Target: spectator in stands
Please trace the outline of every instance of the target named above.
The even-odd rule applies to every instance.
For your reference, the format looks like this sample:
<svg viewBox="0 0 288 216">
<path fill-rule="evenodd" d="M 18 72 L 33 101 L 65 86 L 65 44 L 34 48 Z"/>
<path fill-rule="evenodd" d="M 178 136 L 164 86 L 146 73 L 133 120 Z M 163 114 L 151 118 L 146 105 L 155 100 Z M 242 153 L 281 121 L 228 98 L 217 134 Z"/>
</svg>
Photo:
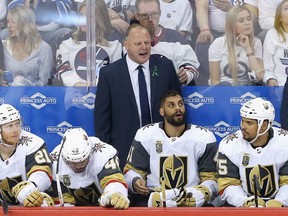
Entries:
<svg viewBox="0 0 288 216">
<path fill-rule="evenodd" d="M 223 139 L 219 144 L 218 167 L 218 181 L 219 193 L 222 199 L 226 201 L 228 205 L 239 207 L 281 207 L 288 206 L 288 200 L 287 196 L 288 190 L 288 145 L 286 144 L 288 141 L 287 133 L 281 129 L 272 126 L 275 116 L 275 111 L 273 106 L 270 101 L 267 101 L 261 98 L 254 98 L 244 104 L 240 109 L 241 123 L 241 129 Z"/>
<path fill-rule="evenodd" d="M 213 0 L 213 3 L 210 5 L 215 5 L 213 6 L 219 9 L 223 12 L 225 13 L 229 11 L 232 7 L 240 5 L 245 5 L 250 11 L 252 15 L 253 23 L 254 27 L 254 31 L 255 36 L 260 30 L 260 28 L 258 24 L 258 1 L 260 0 L 240 0 L 236 1 L 224 0 Z M 224 24 L 223 28 L 225 25 L 225 20 L 222 22 L 218 19 L 220 18 L 215 16 L 216 21 L 214 20 L 212 21 L 211 19 L 211 22 L 215 22 L 222 23 Z"/>
<path fill-rule="evenodd" d="M 274 26 L 275 16 L 275 12 L 277 8 L 277 7 L 282 0 L 258 0 L 259 19 L 259 24 L 261 28 L 262 31 L 260 32 L 258 36 L 259 38 L 263 42 L 265 38 L 267 31 L 273 28 Z"/>
<path fill-rule="evenodd" d="M 48 84 L 48 81 L 51 76 L 51 72 L 53 67 L 52 54 L 51 47 L 47 43 L 42 40 L 35 23 L 35 16 L 32 10 L 24 6 L 18 6 L 8 11 L 7 19 L 8 23 L 7 25 L 9 33 L 9 38 L 3 42 L 4 52 L 4 61 L 6 70 L 12 71 L 14 79 L 11 85 L 16 86 L 44 86 Z"/>
<path fill-rule="evenodd" d="M 214 5 L 211 0 L 195 0 L 197 22 L 200 29 L 200 32 L 197 38 L 197 43 L 210 43 L 216 38 L 223 35 L 225 31 L 225 26 L 226 12 L 222 11 L 216 7 Z"/>
<path fill-rule="evenodd" d="M 136 12 L 135 16 L 138 22 L 147 28 L 152 38 L 152 46 L 151 53 L 163 55 L 172 61 L 179 77 L 182 79 L 178 80 L 184 85 L 193 84 L 195 85 L 195 79 L 199 74 L 197 70 L 199 63 L 196 55 L 194 51 L 187 41 L 182 37 L 180 33 L 175 30 L 165 28 L 159 24 L 160 14 L 161 16 L 160 4 L 159 0 L 136 0 L 135 4 Z"/>
<path fill-rule="evenodd" d="M 208 55 L 208 51 L 210 44 L 214 39 L 224 35 L 225 31 L 226 14 L 228 10 L 234 6 L 243 5 L 243 1 L 216 0 L 215 1 L 205 0 L 195 0 L 196 8 L 196 16 L 200 32 L 197 38 L 196 44 L 195 51 L 200 63 L 199 72 L 199 77 L 196 81 L 197 83 L 207 85 L 208 83 L 209 76 Z M 247 0 L 244 5 L 251 11 L 253 15 L 254 31 L 258 31 L 259 28 L 258 23 L 258 15 L 257 0 Z"/>
<path fill-rule="evenodd" d="M 110 19 L 113 27 L 122 37 L 125 36 L 126 30 L 128 29 L 130 20 L 134 15 L 134 13 L 132 9 L 131 11 L 130 4 L 131 0 L 121 0 L 123 1 L 115 0 L 105 0 L 105 2 L 107 6 Z"/>
<path fill-rule="evenodd" d="M 54 192 L 54 197 L 51 192 L 51 195 L 54 199 L 62 204 L 66 203 L 78 206 L 99 205 L 108 207 L 112 206 L 116 209 L 126 209 L 129 207 L 129 203 L 127 185 L 120 169 L 116 149 L 109 145 L 101 141 L 96 137 L 88 137 L 87 133 L 81 128 L 73 128 L 66 131 L 61 142 L 50 154 L 53 161 L 53 176 L 54 180 L 52 184 L 52 188 Z M 59 180 L 60 187 L 55 183 Z M 57 179 L 56 175 L 60 176 L 58 180 Z M 59 190 L 61 194 L 59 198 Z M 88 190 L 90 194 L 86 194 Z"/>
<path fill-rule="evenodd" d="M 209 58 L 210 80 L 210 85 L 218 85 L 227 84 L 236 86 L 251 85 L 262 81 L 264 73 L 262 57 L 262 42 L 253 35 L 253 25 L 251 13 L 245 6 L 235 6 L 228 11 L 226 21 L 226 35 L 215 39 L 209 48 Z"/>
<path fill-rule="evenodd" d="M 108 9 L 108 12 L 112 27 L 118 33 L 119 39 L 120 40 L 122 40 L 125 35 L 126 31 L 129 26 L 130 19 L 134 16 L 133 7 L 134 6 L 130 4 L 135 0 L 125 0 L 121 1 L 117 0 L 104 0 L 106 5 Z M 80 3 L 78 2 L 82 2 L 85 0 L 77 0 L 78 4 Z"/>
<path fill-rule="evenodd" d="M 230 0 L 213 0 L 213 4 L 222 11 L 227 12 L 228 12 L 230 8 L 234 6 L 233 4 L 234 2 L 238 4 L 236 5 L 241 4 L 241 5 L 243 4 L 243 0 L 230 2 Z"/>
<path fill-rule="evenodd" d="M 61 79 L 65 86 L 87 86 L 87 73 L 86 44 L 87 46 L 86 37 L 86 1 L 83 1 L 79 8 L 79 12 L 82 16 L 79 20 L 83 22 L 79 25 L 77 29 L 70 38 L 62 42 L 57 50 L 56 69 L 57 74 L 56 75 L 57 79 Z M 96 71 L 99 71 L 101 67 L 113 62 L 121 58 L 122 52 L 122 44 L 118 40 L 114 39 L 112 27 L 109 18 L 107 9 L 105 4 L 103 0 L 97 0 L 95 12 L 96 16 L 96 24 L 95 28 L 96 36 Z M 94 78 L 93 83 L 97 84 L 99 74 L 96 74 L 97 77 L 92 77 Z"/>
<path fill-rule="evenodd" d="M 195 0 L 196 15 L 196 19 L 198 24 L 199 30 L 199 35 L 197 36 L 195 48 L 195 52 L 197 56 L 200 63 L 200 67 L 198 69 L 199 73 L 199 77 L 196 79 L 197 85 L 208 85 L 209 75 L 208 54 L 208 50 L 211 43 L 214 39 L 223 35 L 225 31 L 225 25 L 226 13 L 217 8 L 213 5 L 212 1 L 208 0 Z"/>
<path fill-rule="evenodd" d="M 254 34 L 257 35 L 260 31 L 261 29 L 259 23 L 259 13 L 258 6 L 259 0 L 244 0 L 244 4 L 251 12 L 253 20 L 254 30 Z"/>
<path fill-rule="evenodd" d="M 177 91 L 167 91 L 161 99 L 160 114 L 164 118 L 164 122 L 160 122 L 145 126 L 139 129 L 136 134 L 130 149 L 127 159 L 127 163 L 124 168 L 124 175 L 132 196 L 131 203 L 137 206 L 147 206 L 147 199 L 149 207 L 159 207 L 163 206 L 165 201 L 167 207 L 199 207 L 211 202 L 217 196 L 216 167 L 216 163 L 215 158 L 218 146 L 215 137 L 212 132 L 199 126 L 186 123 L 186 113 L 183 98 Z"/>
<path fill-rule="evenodd" d="M 278 6 L 276 11 L 275 16 L 274 28 L 270 29 L 267 33 L 265 39 L 263 49 L 263 56 L 265 72 L 264 78 L 264 82 L 269 86 L 284 86 L 287 76 L 287 67 L 288 63 L 286 62 L 287 56 L 286 51 L 287 53 L 288 40 L 287 42 L 288 24 L 288 14 L 287 10 L 288 6 L 288 0 L 283 0 Z"/>
<path fill-rule="evenodd" d="M 152 122 L 157 122 L 163 120 L 159 113 L 160 102 L 160 98 L 163 93 L 169 89 L 174 89 L 180 91 L 180 87 L 172 61 L 160 55 L 150 55 L 151 49 L 151 38 L 149 33 L 146 28 L 138 24 L 133 24 L 128 29 L 126 39 L 124 42 L 125 49 L 127 50 L 127 55 L 113 63 L 101 68 L 100 73 L 96 96 L 94 113 L 95 133 L 99 139 L 114 146 L 119 151 L 120 167 L 123 168 L 131 144 L 136 132 L 140 127 Z M 146 103 L 139 99 L 144 95 Z"/>
<path fill-rule="evenodd" d="M 35 15 L 35 21 L 39 32 L 43 40 L 49 44 L 52 48 L 53 60 L 55 60 L 56 51 L 60 43 L 68 36 L 71 31 L 70 27 L 73 26 L 73 18 L 70 17 L 74 15 L 74 8 L 73 3 L 69 0 L 57 0 L 53 1 L 39 0 L 8 0 L 9 4 L 7 5 L 9 10 L 15 7 L 20 5 L 24 5 L 30 8 L 34 11 Z"/>
<path fill-rule="evenodd" d="M 74 24 L 71 20 L 70 15 L 74 14 L 72 1 L 68 0 L 56 0 L 55 2 L 43 1 L 44 0 L 36 1 L 32 4 L 30 2 L 30 8 L 34 10 L 36 17 L 36 21 L 37 27 L 44 41 L 46 41 L 52 48 L 55 53 L 60 43 L 71 30 L 69 27 Z"/>
<path fill-rule="evenodd" d="M 189 1 L 187 0 L 160 0 L 161 15 L 160 17 L 159 24 L 164 27 L 166 28 L 173 29 L 177 31 L 185 38 L 189 40 L 191 39 L 192 31 L 193 13 L 191 5 Z"/>
<path fill-rule="evenodd" d="M 46 194 L 42 192 L 47 189 L 48 189 L 51 184 L 52 173 L 51 172 L 51 161 L 48 155 L 45 143 L 43 139 L 27 131 L 21 130 L 22 122 L 19 111 L 9 104 L 2 104 L 0 107 L 0 149 L 1 163 L 0 182 L 1 200 L 5 199 L 9 205 L 19 205 L 27 207 L 34 207 L 44 205 L 54 205 L 53 200 Z"/>
</svg>

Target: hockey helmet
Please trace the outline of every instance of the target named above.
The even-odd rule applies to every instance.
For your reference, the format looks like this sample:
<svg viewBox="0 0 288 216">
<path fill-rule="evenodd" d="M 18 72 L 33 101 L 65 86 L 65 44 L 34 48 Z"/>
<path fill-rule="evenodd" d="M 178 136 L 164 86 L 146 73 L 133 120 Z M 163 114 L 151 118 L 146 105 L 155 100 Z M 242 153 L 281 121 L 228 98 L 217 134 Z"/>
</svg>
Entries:
<svg viewBox="0 0 288 216">
<path fill-rule="evenodd" d="M 270 124 L 272 124 L 274 120 L 275 116 L 275 110 L 271 102 L 263 99 L 261 98 L 256 98 L 252 99 L 247 102 L 241 107 L 240 112 L 241 117 L 258 120 L 258 124 L 261 122 L 265 121 L 263 120 L 268 120 Z"/>
<path fill-rule="evenodd" d="M 62 154 L 63 158 L 66 162 L 78 163 L 83 161 L 88 158 L 91 152 L 92 146 L 92 145 L 89 141 L 87 133 L 81 128 L 74 128 L 72 129 L 68 129 L 65 133 L 62 140 L 62 144 L 63 146 L 61 154 Z"/>
<path fill-rule="evenodd" d="M 17 120 L 21 119 L 21 117 L 19 111 L 15 109 L 12 105 L 6 104 L 2 104 L 0 107 L 0 125 L 3 125 L 11 122 Z"/>
<path fill-rule="evenodd" d="M 249 119 L 253 119 L 257 120 L 258 126 L 257 134 L 256 137 L 249 143 L 252 143 L 260 136 L 266 133 L 270 128 L 274 120 L 275 116 L 275 111 L 274 107 L 270 101 L 265 100 L 261 98 L 255 98 L 253 99 L 252 99 L 247 102 L 241 107 L 240 112 L 241 117 L 247 118 Z M 261 133 L 260 132 L 261 127 L 263 123 L 266 120 L 270 121 L 265 131 Z"/>
</svg>

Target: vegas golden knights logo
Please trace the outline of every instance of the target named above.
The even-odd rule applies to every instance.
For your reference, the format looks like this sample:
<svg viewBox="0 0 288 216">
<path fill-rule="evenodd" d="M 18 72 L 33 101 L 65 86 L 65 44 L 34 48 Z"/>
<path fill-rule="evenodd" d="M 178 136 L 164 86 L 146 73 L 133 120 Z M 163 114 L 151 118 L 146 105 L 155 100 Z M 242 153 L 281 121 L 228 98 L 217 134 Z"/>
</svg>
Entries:
<svg viewBox="0 0 288 216">
<path fill-rule="evenodd" d="M 7 176 L 5 179 L 1 180 L 0 179 L 0 184 L 1 198 L 3 195 L 7 202 L 14 204 L 18 204 L 18 203 L 17 199 L 13 196 L 11 191 L 13 187 L 17 184 L 22 181 L 22 177 L 21 176 L 17 176 L 13 178 L 9 178 Z"/>
<path fill-rule="evenodd" d="M 98 200 L 101 195 L 101 194 L 97 188 L 97 187 L 94 182 L 90 185 L 85 187 L 81 187 L 77 189 L 68 188 L 69 192 L 74 196 L 76 203 L 76 205 L 82 205 L 80 206 L 90 205 L 94 205 L 98 204 Z"/>
<path fill-rule="evenodd" d="M 269 109 L 269 105 L 266 101 L 266 103 L 263 103 L 264 109 L 268 110 Z"/>
<path fill-rule="evenodd" d="M 157 153 L 161 153 L 163 150 L 163 142 L 161 141 L 156 141 L 155 143 L 156 151 Z"/>
<path fill-rule="evenodd" d="M 176 188 L 180 188 L 185 186 L 187 183 L 187 158 L 186 156 L 180 157 L 182 156 L 177 156 L 173 155 L 166 157 L 161 157 L 160 160 L 160 177 L 159 182 L 161 185 L 161 178 L 164 178 L 165 182 L 165 185 L 166 189 Z"/>
<path fill-rule="evenodd" d="M 71 185 L 70 177 L 71 178 L 69 175 L 63 175 L 62 178 L 63 184 L 68 187 L 69 186 Z"/>
<path fill-rule="evenodd" d="M 254 186 L 253 177 L 255 174 L 258 178 L 259 187 L 257 192 L 260 197 L 269 197 L 273 195 L 276 191 L 276 185 L 274 176 L 274 172 L 273 165 L 268 165 L 264 166 L 258 165 L 254 167 L 247 167 L 245 170 L 246 179 L 247 185 L 247 189 L 250 194 L 254 194 Z"/>
<path fill-rule="evenodd" d="M 242 164 L 243 166 L 247 166 L 249 163 L 250 157 L 248 153 L 244 153 L 243 156 L 242 160 Z"/>
</svg>

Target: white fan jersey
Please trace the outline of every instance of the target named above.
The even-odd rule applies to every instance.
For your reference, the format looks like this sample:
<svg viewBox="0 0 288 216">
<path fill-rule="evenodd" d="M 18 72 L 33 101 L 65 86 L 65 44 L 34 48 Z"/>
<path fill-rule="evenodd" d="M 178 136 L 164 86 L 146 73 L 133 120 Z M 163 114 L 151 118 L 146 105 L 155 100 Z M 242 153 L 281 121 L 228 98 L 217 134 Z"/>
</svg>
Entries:
<svg viewBox="0 0 288 216">
<path fill-rule="evenodd" d="M 197 56 L 192 48 L 186 39 L 184 39 L 180 33 L 175 30 L 162 27 L 160 35 L 156 36 L 155 39 L 155 43 L 151 48 L 151 54 L 157 54 L 162 55 L 169 59 L 173 62 L 174 67 L 176 71 L 182 66 L 193 66 L 196 70 L 200 65 Z"/>
<path fill-rule="evenodd" d="M 112 8 L 116 10 L 117 12 L 121 12 L 123 8 L 129 8 L 131 0 L 104 0 L 106 5 L 107 5 L 108 8 Z"/>
<path fill-rule="evenodd" d="M 11 191 L 14 186 L 18 183 L 22 181 L 27 181 L 29 177 L 33 172 L 42 171 L 46 172 L 50 176 L 52 177 L 51 170 L 51 161 L 48 153 L 43 139 L 29 132 L 21 131 L 20 138 L 15 151 L 8 159 L 4 160 L 0 159 L 0 189 L 3 193 L 7 201 L 12 204 L 17 204 L 18 202 L 12 194 Z M 3 145 L 2 140 L 0 140 L 0 145 Z"/>
<path fill-rule="evenodd" d="M 116 149 L 112 146 L 105 143 L 101 141 L 95 137 L 89 137 L 89 141 L 93 144 L 92 150 L 87 167 L 83 172 L 79 173 L 75 173 L 65 162 L 61 156 L 59 159 L 59 171 L 60 181 L 62 186 L 62 190 L 63 194 L 67 194 L 64 198 L 64 202 L 68 202 L 77 205 L 98 205 L 98 199 L 101 195 L 105 187 L 109 184 L 115 182 L 119 182 L 126 186 L 125 181 L 120 169 Z M 57 192 L 56 181 L 56 174 L 57 160 L 59 156 L 59 151 L 61 147 L 60 143 L 51 153 L 53 164 L 53 180 L 52 186 L 54 191 L 50 193 L 54 198 L 58 196 Z M 65 197 L 67 198 L 65 201 Z"/>
<path fill-rule="evenodd" d="M 217 149 L 216 139 L 212 132 L 202 127 L 194 125 L 187 124 L 184 133 L 179 137 L 168 137 L 163 129 L 163 123 L 149 124 L 139 129 L 136 134 L 127 159 L 127 163 L 124 169 L 125 176 L 129 189 L 133 191 L 132 183 L 131 179 L 135 177 L 140 176 L 147 181 L 147 187 L 157 190 L 161 185 L 164 179 L 166 189 L 190 187 L 198 185 L 206 180 L 215 182 L 216 167 L 216 163 L 214 159 Z M 207 185 L 214 193 L 213 189 Z"/>
<path fill-rule="evenodd" d="M 237 206 L 241 206 L 246 198 L 254 195 L 254 184 L 253 179 L 255 175 L 258 180 L 259 185 L 257 189 L 259 197 L 266 198 L 273 198 L 276 196 L 286 207 L 288 203 L 288 191 L 286 186 L 288 185 L 288 131 L 273 127 L 269 130 L 270 136 L 270 141 L 263 147 L 253 148 L 251 144 L 244 139 L 240 130 L 233 134 L 229 135 L 221 141 L 219 146 L 218 167 L 219 178 L 218 183 L 220 194 L 232 205 Z M 237 193 L 235 191 L 235 185 L 240 187 L 242 191 Z M 280 190 L 282 186 L 284 186 L 282 190 L 285 190 L 286 198 L 282 199 L 282 193 L 285 192 Z"/>
<path fill-rule="evenodd" d="M 57 51 L 56 66 L 56 72 L 57 70 L 56 79 L 62 79 L 65 86 L 74 86 L 78 82 L 86 82 L 87 74 L 87 61 L 86 57 L 87 55 L 86 51 L 87 41 L 79 41 L 79 43 L 75 43 L 75 42 L 71 37 L 61 43 Z M 117 40 L 112 41 L 108 41 L 108 46 L 104 46 L 97 44 L 96 47 L 96 78 L 98 79 L 100 68 L 109 64 L 121 58 L 122 54 L 122 44 Z"/>
</svg>

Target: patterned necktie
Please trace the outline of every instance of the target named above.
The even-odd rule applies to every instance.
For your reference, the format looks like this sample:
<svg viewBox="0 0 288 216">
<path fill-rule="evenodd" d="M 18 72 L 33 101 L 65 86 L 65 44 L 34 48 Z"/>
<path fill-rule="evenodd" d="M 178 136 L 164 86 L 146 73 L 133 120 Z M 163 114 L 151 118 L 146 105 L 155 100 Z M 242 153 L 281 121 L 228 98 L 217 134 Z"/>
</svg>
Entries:
<svg viewBox="0 0 288 216">
<path fill-rule="evenodd" d="M 140 65 L 136 68 L 138 69 L 138 74 L 139 92 L 140 104 L 141 112 L 142 126 L 151 123 L 151 118 L 149 104 L 147 90 L 145 78 L 142 68 L 142 65 Z"/>
</svg>

